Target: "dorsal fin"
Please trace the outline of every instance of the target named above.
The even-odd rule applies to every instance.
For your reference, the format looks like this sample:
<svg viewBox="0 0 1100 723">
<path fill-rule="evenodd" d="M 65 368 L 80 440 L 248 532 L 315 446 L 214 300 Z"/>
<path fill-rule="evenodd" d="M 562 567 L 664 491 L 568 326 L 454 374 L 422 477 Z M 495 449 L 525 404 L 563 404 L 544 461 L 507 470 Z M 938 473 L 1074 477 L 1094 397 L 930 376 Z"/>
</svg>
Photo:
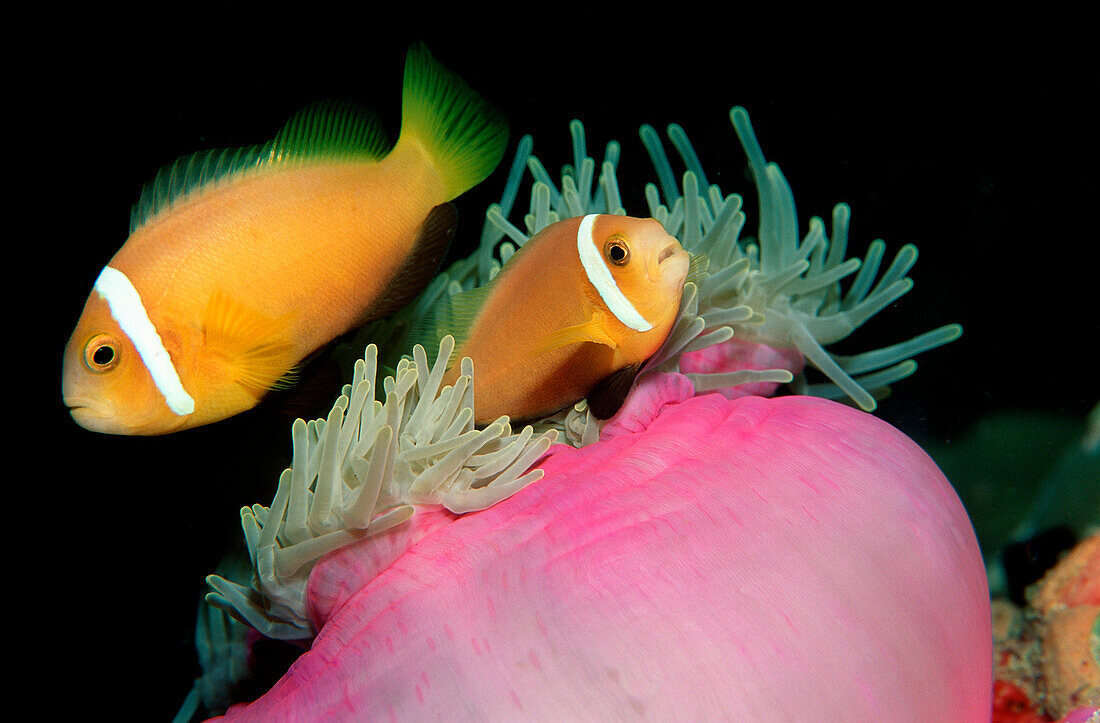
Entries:
<svg viewBox="0 0 1100 723">
<path fill-rule="evenodd" d="M 137 230 L 184 197 L 215 187 L 241 175 L 265 167 L 299 164 L 316 159 L 352 159 L 364 162 L 376 161 L 385 156 L 390 146 L 379 120 L 373 112 L 363 106 L 348 101 L 323 101 L 306 107 L 291 118 L 273 139 L 266 144 L 242 148 L 201 151 L 181 158 L 160 170 L 152 181 L 145 186 L 131 213 L 130 233 Z"/>
<path fill-rule="evenodd" d="M 391 146 L 376 114 L 361 104 L 351 101 L 322 101 L 305 107 L 290 119 L 271 142 L 265 146 L 270 163 L 300 162 L 321 158 L 332 159 L 379 160 L 387 154 Z"/>
</svg>

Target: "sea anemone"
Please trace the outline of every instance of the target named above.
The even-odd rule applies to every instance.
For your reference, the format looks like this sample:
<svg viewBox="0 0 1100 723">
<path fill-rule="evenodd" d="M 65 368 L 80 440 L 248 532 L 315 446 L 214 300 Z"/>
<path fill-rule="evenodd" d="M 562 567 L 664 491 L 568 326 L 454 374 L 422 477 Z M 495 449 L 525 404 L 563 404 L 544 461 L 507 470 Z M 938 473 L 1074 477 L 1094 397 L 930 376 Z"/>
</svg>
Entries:
<svg viewBox="0 0 1100 723">
<path fill-rule="evenodd" d="M 668 134 L 687 168 L 678 187 L 654 130 L 641 131 L 661 184 L 646 187 L 649 210 L 692 253 L 709 257 L 709 273 L 686 287 L 679 320 L 618 415 L 600 424 L 579 404 L 514 436 L 505 417 L 482 431 L 472 429 L 468 390 L 476 374 L 440 391 L 437 373 L 452 351 L 446 338 L 433 368 L 420 347 L 383 382 L 387 401 L 374 401 L 377 350 L 370 346 L 326 421 L 294 423 L 294 458 L 271 505 L 241 510 L 254 569 L 250 586 L 212 576 L 210 601 L 272 636 L 315 640 L 282 680 L 253 706 L 230 709 L 230 717 L 353 715 L 495 717 L 620 716 L 970 720 L 989 715 L 991 666 L 988 595 L 981 557 L 966 512 L 934 463 L 905 435 L 862 411 L 807 395 L 764 399 L 785 382 L 802 394 L 851 399 L 866 411 L 875 408 L 875 394 L 914 371 L 912 356 L 958 337 L 961 328 L 951 324 L 885 349 L 842 358 L 824 350 L 909 290 L 915 248 L 906 245 L 879 277 L 884 245 L 875 241 L 864 260 L 844 259 L 849 208 L 834 209 L 831 239 L 817 217 L 800 243 L 791 191 L 775 165 L 765 163 L 743 109 L 730 112 L 758 186 L 761 220 L 756 240 L 741 240 L 741 199 L 709 184 L 683 130 L 671 126 Z M 529 236 L 558 218 L 595 212 L 622 213 L 615 170 L 620 146 L 609 143 L 597 182 L 581 124 L 573 123 L 574 159 L 558 189 L 523 138 L 501 202 L 489 208 L 479 249 L 449 268 L 406 311 L 363 332 L 382 348 L 399 347 L 405 325 L 441 297 L 487 282 Z M 508 221 L 525 169 L 535 178 L 524 233 Z M 803 364 L 819 369 L 831 384 L 808 384 Z M 569 445 L 549 446 L 557 429 Z M 859 271 L 845 294 L 839 281 Z"/>
<path fill-rule="evenodd" d="M 880 276 L 886 244 L 874 239 L 863 259 L 846 258 L 850 209 L 843 203 L 833 208 L 831 236 L 819 216 L 810 219 L 808 231 L 800 242 L 793 194 L 778 166 L 765 160 L 745 110 L 735 106 L 729 115 L 747 156 L 758 194 L 760 222 L 756 238 L 740 238 L 745 221 L 740 194 L 724 194 L 718 185 L 708 183 L 706 173 L 682 127 L 670 124 L 667 134 L 685 168 L 679 185 L 656 130 L 643 125 L 640 134 L 660 181 L 645 185 L 648 210 L 690 253 L 708 258 L 707 271 L 685 287 L 680 315 L 666 344 L 647 364 L 645 371 L 685 371 L 699 392 L 744 388 L 740 393 L 772 394 L 779 384 L 792 382 L 792 392 L 836 399 L 849 398 L 867 412 L 876 409 L 875 397 L 917 370 L 914 356 L 959 338 L 963 328 L 950 323 L 891 346 L 850 356 L 831 354 L 824 346 L 840 341 L 913 287 L 907 273 L 917 259 L 917 247 L 906 243 Z M 516 249 L 556 220 L 593 213 L 624 214 L 616 171 L 621 150 L 617 141 L 608 142 L 601 164 L 589 156 L 583 124 L 571 122 L 573 163 L 564 167 L 559 185 L 534 154 L 532 137 L 521 138 L 500 203 L 489 206 L 477 251 L 440 274 L 416 302 L 389 319 L 367 327 L 359 339 L 391 345 L 402 351 L 401 334 L 410 321 L 424 316 L 443 294 L 455 294 L 489 282 Z M 584 412 L 584 404 L 535 426 L 561 428 L 571 444 L 597 439 L 599 422 Z M 524 231 L 509 221 L 526 170 L 532 178 L 529 209 L 523 217 Z M 694 352 L 726 343 L 723 372 L 710 370 L 709 357 Z M 828 383 L 810 383 L 802 372 L 806 362 L 828 379 Z M 857 274 L 843 293 L 841 279 Z M 731 371 L 732 356 L 739 361 Z"/>
<path fill-rule="evenodd" d="M 975 720 L 989 713 L 991 665 L 988 598 L 980 555 L 963 507 L 932 461 L 904 435 L 874 417 L 830 401 L 798 396 L 776 398 L 695 396 L 682 375 L 650 375 L 597 443 L 578 450 L 558 444 L 540 465 L 544 478 L 482 513 L 456 516 L 438 507 L 420 507 L 406 524 L 326 555 L 313 570 L 307 585 L 309 616 L 320 632 L 279 683 L 250 706 L 229 709 L 229 719 L 319 718 L 331 715 L 406 718 L 617 718 L 645 714 L 660 718 Z"/>
</svg>

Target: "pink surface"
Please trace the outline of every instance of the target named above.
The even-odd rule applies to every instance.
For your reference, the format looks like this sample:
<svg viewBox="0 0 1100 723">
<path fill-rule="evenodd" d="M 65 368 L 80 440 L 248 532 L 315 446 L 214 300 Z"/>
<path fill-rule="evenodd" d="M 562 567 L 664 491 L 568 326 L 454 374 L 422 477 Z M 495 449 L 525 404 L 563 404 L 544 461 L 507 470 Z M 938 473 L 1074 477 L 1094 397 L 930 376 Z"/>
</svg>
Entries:
<svg viewBox="0 0 1100 723">
<path fill-rule="evenodd" d="M 266 696 L 227 715 L 234 720 L 616 719 L 645 716 L 655 719 L 988 721 L 991 709 L 991 632 L 987 582 L 972 527 L 955 493 L 932 461 L 907 437 L 873 416 L 827 401 L 804 397 L 728 399 L 716 394 L 692 398 L 683 378 L 672 373 L 650 381 L 605 431 L 604 441 L 581 450 L 557 445 L 542 463 L 546 477 L 487 511 L 461 516 L 425 509 L 394 534 L 340 551 L 322 560 L 310 578 L 310 599 L 320 632 L 313 645 Z"/>
</svg>

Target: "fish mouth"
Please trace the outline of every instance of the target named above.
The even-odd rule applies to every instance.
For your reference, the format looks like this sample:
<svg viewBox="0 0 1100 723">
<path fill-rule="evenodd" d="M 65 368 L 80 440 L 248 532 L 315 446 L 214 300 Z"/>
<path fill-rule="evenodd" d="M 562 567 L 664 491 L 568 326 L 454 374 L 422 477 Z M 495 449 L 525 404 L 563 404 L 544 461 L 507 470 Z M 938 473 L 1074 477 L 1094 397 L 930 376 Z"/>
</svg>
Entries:
<svg viewBox="0 0 1100 723">
<path fill-rule="evenodd" d="M 673 240 L 661 249 L 657 255 L 655 265 L 647 267 L 647 274 L 651 282 L 672 289 L 677 285 L 681 288 L 686 278 L 689 266 L 690 256 L 674 238 Z"/>
<path fill-rule="evenodd" d="M 680 246 L 678 242 L 671 242 L 658 253 L 657 264 L 659 266 L 665 261 L 675 255 L 676 251 Z"/>
<path fill-rule="evenodd" d="M 63 401 L 72 417 L 82 426 L 101 420 L 110 420 L 114 415 L 115 411 L 113 405 L 100 400 L 88 397 L 66 396 Z"/>
</svg>

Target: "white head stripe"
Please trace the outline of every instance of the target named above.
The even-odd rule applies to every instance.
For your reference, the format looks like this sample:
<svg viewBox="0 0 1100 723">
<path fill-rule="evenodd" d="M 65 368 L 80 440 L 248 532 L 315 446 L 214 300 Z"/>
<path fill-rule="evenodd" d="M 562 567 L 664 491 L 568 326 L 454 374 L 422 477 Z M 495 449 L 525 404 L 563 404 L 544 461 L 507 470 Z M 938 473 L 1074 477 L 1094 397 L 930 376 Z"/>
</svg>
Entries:
<svg viewBox="0 0 1100 723">
<path fill-rule="evenodd" d="M 137 290 L 122 271 L 106 266 L 95 282 L 94 288 L 107 302 L 112 316 L 137 350 L 158 389 L 173 412 L 178 415 L 185 415 L 194 412 L 194 400 L 184 389 L 172 361 L 146 311 Z"/>
<path fill-rule="evenodd" d="M 580 260 L 589 280 L 596 289 L 609 310 L 626 326 L 640 332 L 646 332 L 654 327 L 639 313 L 618 287 L 603 258 L 601 251 L 597 249 L 593 235 L 593 226 L 598 214 L 588 214 L 581 220 L 577 236 L 577 246 Z"/>
</svg>

